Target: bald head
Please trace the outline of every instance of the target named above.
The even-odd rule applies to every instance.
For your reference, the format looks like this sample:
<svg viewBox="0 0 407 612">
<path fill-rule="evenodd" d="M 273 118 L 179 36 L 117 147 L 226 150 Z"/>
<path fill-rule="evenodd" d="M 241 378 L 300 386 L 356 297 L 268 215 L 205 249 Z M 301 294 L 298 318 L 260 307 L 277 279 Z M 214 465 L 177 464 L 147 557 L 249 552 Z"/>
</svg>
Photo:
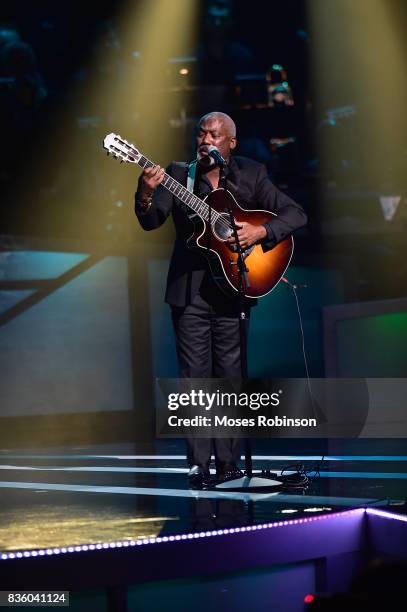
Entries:
<svg viewBox="0 0 407 612">
<path fill-rule="evenodd" d="M 203 164 L 209 154 L 209 146 L 215 146 L 221 155 L 225 160 L 229 159 L 231 152 L 236 146 L 236 127 L 234 122 L 227 114 L 220 112 L 211 112 L 202 117 L 198 123 L 197 128 L 196 142 L 197 148 L 197 156 Z"/>
<path fill-rule="evenodd" d="M 198 125 L 199 126 L 209 121 L 214 120 L 218 120 L 223 126 L 226 133 L 228 137 L 232 138 L 236 138 L 236 126 L 232 118 L 228 115 L 222 112 L 217 111 L 213 111 L 205 115 L 199 120 Z"/>
</svg>

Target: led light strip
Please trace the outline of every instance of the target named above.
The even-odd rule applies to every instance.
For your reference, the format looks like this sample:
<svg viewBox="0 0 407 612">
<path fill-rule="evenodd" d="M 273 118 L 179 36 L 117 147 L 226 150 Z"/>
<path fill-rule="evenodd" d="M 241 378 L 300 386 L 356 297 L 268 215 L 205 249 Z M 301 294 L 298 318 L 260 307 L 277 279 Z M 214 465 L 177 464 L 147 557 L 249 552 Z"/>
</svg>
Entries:
<svg viewBox="0 0 407 612">
<path fill-rule="evenodd" d="M 353 516 L 365 513 L 366 508 L 358 508 L 341 512 L 316 516 L 255 525 L 210 531 L 166 536 L 136 540 L 82 545 L 63 547 L 51 548 L 29 551 L 21 551 L 1 554 L 0 559 L 3 560 L 50 556 L 60 554 L 133 547 L 151 544 L 190 540 L 223 535 L 228 535 L 274 528 L 291 526 L 329 519 Z"/>
<path fill-rule="evenodd" d="M 25 459 L 48 460 L 52 459 L 75 460 L 95 460 L 104 459 L 108 460 L 112 459 L 123 460 L 180 460 L 185 461 L 185 455 L 88 455 L 84 454 L 80 455 L 76 454 L 72 455 L 60 455 L 42 454 L 38 455 L 28 454 L 20 454 L 0 453 L 0 459 Z M 389 461 L 394 462 L 407 461 L 407 455 L 387 455 L 383 456 L 377 455 L 338 455 L 330 456 L 328 455 L 323 457 L 324 462 L 329 461 Z M 318 455 L 253 455 L 252 459 L 262 461 L 284 461 L 288 460 L 292 461 L 301 460 L 322 461 L 322 454 Z M 244 460 L 244 454 L 240 458 Z"/>
<path fill-rule="evenodd" d="M 95 473 L 142 473 L 165 474 L 187 474 L 190 468 L 176 467 L 167 468 L 163 467 L 155 467 L 93 466 L 71 466 L 67 467 L 53 466 L 41 466 L 9 465 L 0 465 L 0 471 L 28 471 L 51 472 L 72 472 Z M 346 471 L 318 471 L 318 475 L 322 478 L 350 478 L 373 479 L 407 479 L 407 473 L 401 472 L 378 472 Z M 295 470 L 284 470 L 285 475 L 295 474 Z M 272 471 L 280 476 L 282 472 L 280 468 Z M 261 475 L 261 470 L 255 469 L 252 474 Z M 210 473 L 215 475 L 216 469 L 211 467 Z"/>
<path fill-rule="evenodd" d="M 374 515 L 379 516 L 384 518 L 396 520 L 402 522 L 407 522 L 407 516 L 376 509 L 374 508 L 367 508 L 365 512 L 369 515 Z"/>
</svg>

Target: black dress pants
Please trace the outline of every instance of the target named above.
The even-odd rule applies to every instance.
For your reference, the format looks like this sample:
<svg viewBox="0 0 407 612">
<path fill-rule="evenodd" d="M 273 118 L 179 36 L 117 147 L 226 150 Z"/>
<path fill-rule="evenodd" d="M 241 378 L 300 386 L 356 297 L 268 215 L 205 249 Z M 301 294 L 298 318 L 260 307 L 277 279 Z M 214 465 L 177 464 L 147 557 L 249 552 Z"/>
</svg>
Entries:
<svg viewBox="0 0 407 612">
<path fill-rule="evenodd" d="M 210 282 L 204 282 L 201 290 L 194 298 L 192 303 L 183 308 L 172 307 L 172 316 L 176 339 L 176 345 L 181 378 L 241 378 L 239 322 L 239 310 L 237 300 L 228 300 L 219 294 L 216 287 L 213 291 Z M 240 458 L 240 439 L 203 439 L 187 437 L 187 458 L 189 466 L 198 465 L 207 470 L 210 464 L 212 444 L 214 448 L 216 468 L 220 472 L 225 465 L 236 464 Z M 248 332 L 249 307 L 246 311 L 247 330 Z"/>
</svg>

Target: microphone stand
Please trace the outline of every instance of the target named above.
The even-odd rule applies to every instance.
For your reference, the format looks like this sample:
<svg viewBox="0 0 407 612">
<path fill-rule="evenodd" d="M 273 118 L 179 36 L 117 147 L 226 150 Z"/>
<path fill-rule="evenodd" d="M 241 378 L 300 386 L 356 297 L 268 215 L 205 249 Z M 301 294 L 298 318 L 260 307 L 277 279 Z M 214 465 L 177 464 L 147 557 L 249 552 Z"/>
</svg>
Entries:
<svg viewBox="0 0 407 612">
<path fill-rule="evenodd" d="M 239 326 L 241 370 L 241 379 L 244 381 L 248 379 L 247 340 L 247 331 L 245 301 L 245 292 L 250 286 L 248 275 L 249 270 L 245 263 L 244 252 L 241 246 L 237 231 L 238 228 L 235 222 L 231 205 L 225 212 L 228 212 L 231 226 L 234 234 L 236 249 L 238 256 L 237 260 L 238 284 Z M 224 489 L 236 491 L 246 491 L 251 492 L 258 491 L 264 493 L 282 485 L 281 481 L 274 480 L 270 477 L 263 478 L 253 477 L 251 438 L 245 438 L 245 470 L 243 478 L 237 478 L 215 486 L 215 489 Z M 223 164 L 220 168 L 220 174 L 219 185 L 224 188 L 226 179 Z M 268 470 L 262 470 L 262 474 L 266 474 Z"/>
</svg>

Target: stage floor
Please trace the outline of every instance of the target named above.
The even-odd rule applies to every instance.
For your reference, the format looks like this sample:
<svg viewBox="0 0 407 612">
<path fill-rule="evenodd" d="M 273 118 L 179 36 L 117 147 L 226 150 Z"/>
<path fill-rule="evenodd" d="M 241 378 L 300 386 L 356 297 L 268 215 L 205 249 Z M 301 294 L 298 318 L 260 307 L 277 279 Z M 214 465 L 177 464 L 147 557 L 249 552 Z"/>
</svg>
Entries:
<svg viewBox="0 0 407 612">
<path fill-rule="evenodd" d="M 310 471 L 319 468 L 320 474 L 304 493 L 236 493 L 225 491 L 192 491 L 188 488 L 184 455 L 128 454 L 102 453 L 84 448 L 54 452 L 0 453 L 0 483 L 2 502 L 0 512 L 0 549 L 2 553 L 153 538 L 159 536 L 207 531 L 307 517 L 353 508 L 379 506 L 398 513 L 406 513 L 407 456 L 348 456 L 319 458 L 307 456 L 254 456 L 253 466 L 255 471 L 265 466 L 275 472 L 301 463 Z"/>
</svg>

